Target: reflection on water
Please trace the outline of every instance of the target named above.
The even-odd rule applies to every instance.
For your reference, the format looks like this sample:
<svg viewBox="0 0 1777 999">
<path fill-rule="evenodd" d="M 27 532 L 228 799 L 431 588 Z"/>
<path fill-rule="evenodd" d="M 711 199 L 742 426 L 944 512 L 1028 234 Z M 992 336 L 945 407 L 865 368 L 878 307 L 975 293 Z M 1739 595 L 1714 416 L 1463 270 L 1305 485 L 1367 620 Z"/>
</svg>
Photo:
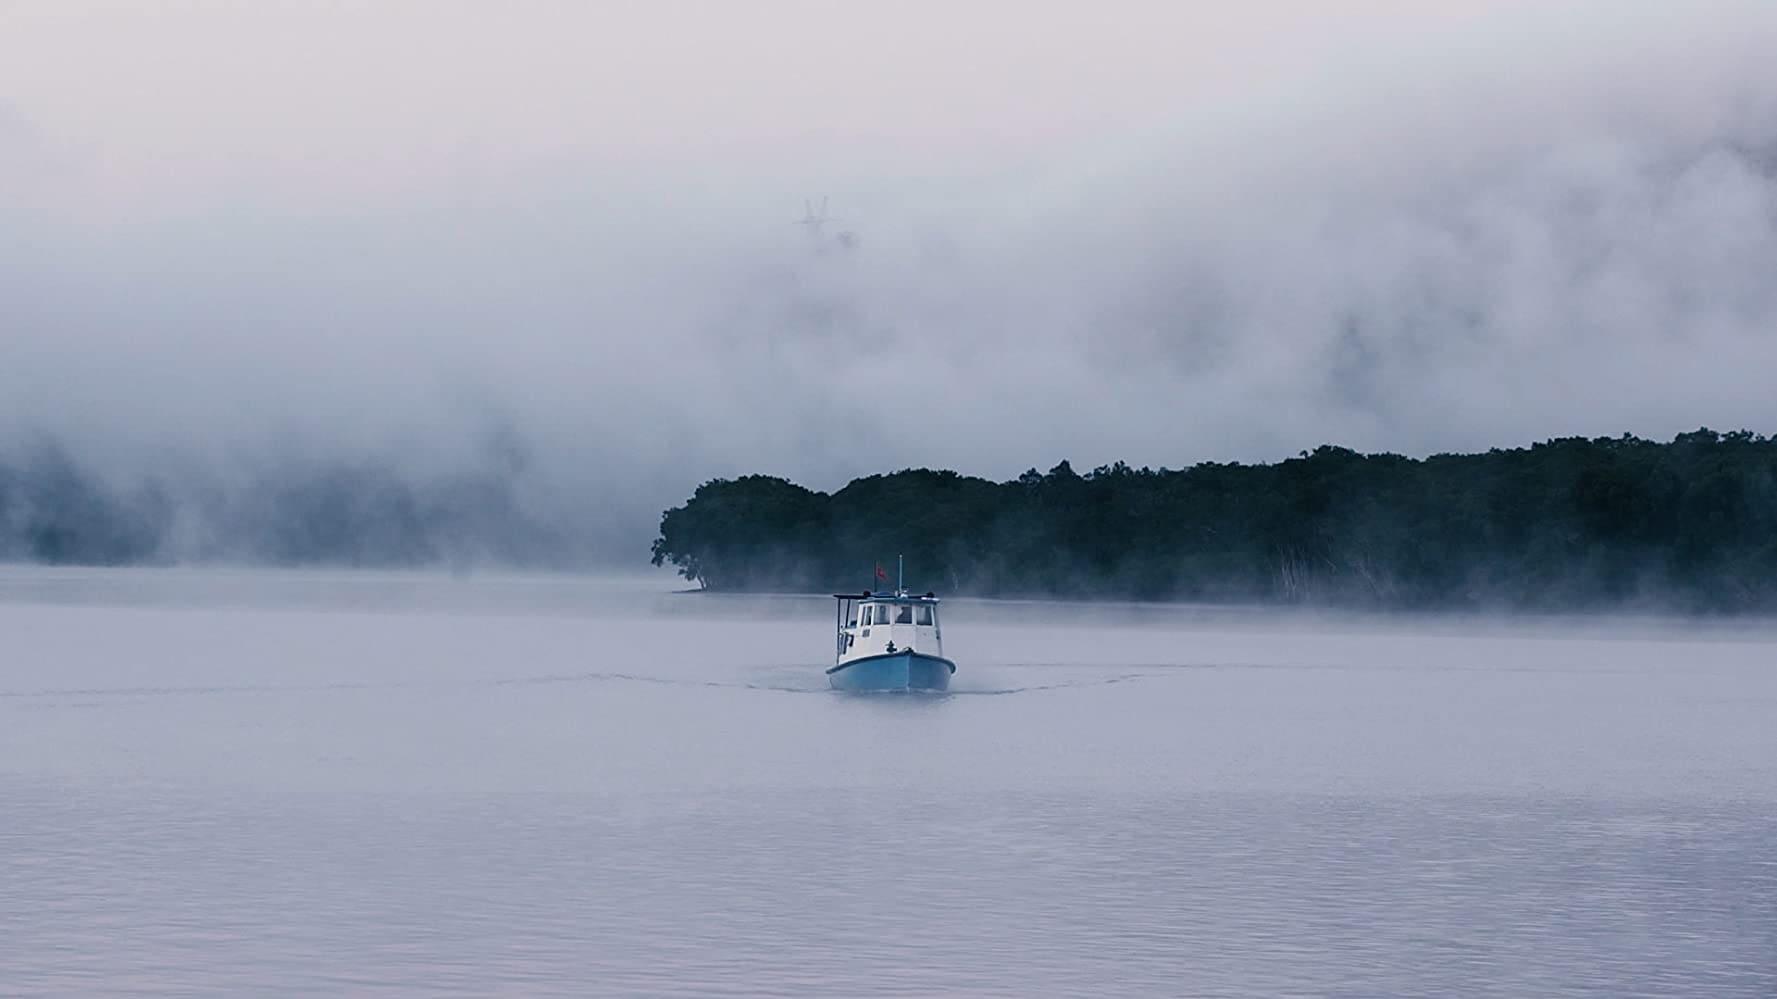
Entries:
<svg viewBox="0 0 1777 999">
<path fill-rule="evenodd" d="M 1104 618 L 1073 608 L 954 604 L 946 638 L 961 667 L 950 695 L 840 695 L 825 689 L 828 611 L 818 600 L 674 598 L 656 583 L 187 573 L 62 574 L 9 569 L 0 592 L 0 994 L 1281 995 L 1777 996 L 1777 648 L 1756 630 L 1735 632 L 1379 625 L 1156 609 Z"/>
<path fill-rule="evenodd" d="M 695 795 L 276 795 L 136 789 L 96 791 L 7 783 L 4 844 L 9 992 L 337 990 L 654 994 L 802 991 L 823 994 L 1156 994 L 1771 995 L 1777 986 L 1777 867 L 1770 862 L 1777 825 L 1768 809 L 1669 803 L 1450 797 L 1395 799 L 1226 794 L 963 793 L 910 788 L 891 794 L 817 789 Z"/>
</svg>

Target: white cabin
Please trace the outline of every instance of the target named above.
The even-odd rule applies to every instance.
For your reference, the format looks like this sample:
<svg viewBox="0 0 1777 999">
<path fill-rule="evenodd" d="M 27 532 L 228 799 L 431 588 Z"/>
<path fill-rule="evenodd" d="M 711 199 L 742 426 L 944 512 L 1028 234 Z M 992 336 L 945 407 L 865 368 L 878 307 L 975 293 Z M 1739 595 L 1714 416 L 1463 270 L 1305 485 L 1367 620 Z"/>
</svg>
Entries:
<svg viewBox="0 0 1777 999">
<path fill-rule="evenodd" d="M 838 594 L 838 626 L 836 664 L 870 656 L 888 655 L 909 650 L 923 655 L 942 658 L 942 638 L 937 597 L 930 594 L 916 596 L 903 593 L 865 594 Z"/>
</svg>

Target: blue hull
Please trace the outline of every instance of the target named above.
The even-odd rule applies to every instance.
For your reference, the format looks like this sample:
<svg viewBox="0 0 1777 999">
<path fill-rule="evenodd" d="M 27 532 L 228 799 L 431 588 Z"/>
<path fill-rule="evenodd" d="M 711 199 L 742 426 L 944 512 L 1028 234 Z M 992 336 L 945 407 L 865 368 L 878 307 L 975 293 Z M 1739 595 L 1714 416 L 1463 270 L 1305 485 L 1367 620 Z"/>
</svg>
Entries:
<svg viewBox="0 0 1777 999">
<path fill-rule="evenodd" d="M 833 689 L 852 691 L 878 691 L 913 690 L 946 691 L 955 665 L 947 659 L 909 652 L 898 653 L 861 658 L 830 668 L 827 673 Z"/>
</svg>

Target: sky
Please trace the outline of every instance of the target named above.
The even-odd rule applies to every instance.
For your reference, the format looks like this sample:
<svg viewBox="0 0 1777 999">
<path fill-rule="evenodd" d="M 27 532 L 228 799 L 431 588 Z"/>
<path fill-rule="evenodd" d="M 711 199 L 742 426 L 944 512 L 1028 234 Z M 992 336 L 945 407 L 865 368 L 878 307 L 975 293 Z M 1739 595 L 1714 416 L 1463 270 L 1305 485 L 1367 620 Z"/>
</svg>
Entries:
<svg viewBox="0 0 1777 999">
<path fill-rule="evenodd" d="M 764 471 L 830 490 L 861 474 L 928 465 L 1004 479 L 1030 467 L 1276 460 L 1322 443 L 1422 454 L 1627 431 L 1660 438 L 1695 427 L 1777 429 L 1777 115 L 1777 5 L 1764 0 L 1564 2 L 929 3 L 654 2 L 106 3 L 0 0 L 0 450 L 50 436 L 119 480 L 180 466 L 221 473 L 295 455 L 379 461 L 423 477 L 516 449 L 534 502 L 580 512 L 645 545 L 659 512 L 711 477 Z M 834 219 L 819 236 L 793 223 L 824 197 Z"/>
</svg>

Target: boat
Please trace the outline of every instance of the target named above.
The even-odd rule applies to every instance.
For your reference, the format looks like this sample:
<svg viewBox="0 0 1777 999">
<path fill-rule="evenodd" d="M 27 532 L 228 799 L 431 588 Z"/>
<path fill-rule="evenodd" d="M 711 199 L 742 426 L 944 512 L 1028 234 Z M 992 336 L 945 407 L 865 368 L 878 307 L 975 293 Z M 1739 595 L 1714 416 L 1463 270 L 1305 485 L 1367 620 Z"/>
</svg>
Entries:
<svg viewBox="0 0 1777 999">
<path fill-rule="evenodd" d="M 900 587 L 890 593 L 835 594 L 837 642 L 834 664 L 826 670 L 832 688 L 849 691 L 946 691 L 956 670 L 955 663 L 943 656 L 937 597 L 932 592 L 913 596 Z"/>
</svg>

